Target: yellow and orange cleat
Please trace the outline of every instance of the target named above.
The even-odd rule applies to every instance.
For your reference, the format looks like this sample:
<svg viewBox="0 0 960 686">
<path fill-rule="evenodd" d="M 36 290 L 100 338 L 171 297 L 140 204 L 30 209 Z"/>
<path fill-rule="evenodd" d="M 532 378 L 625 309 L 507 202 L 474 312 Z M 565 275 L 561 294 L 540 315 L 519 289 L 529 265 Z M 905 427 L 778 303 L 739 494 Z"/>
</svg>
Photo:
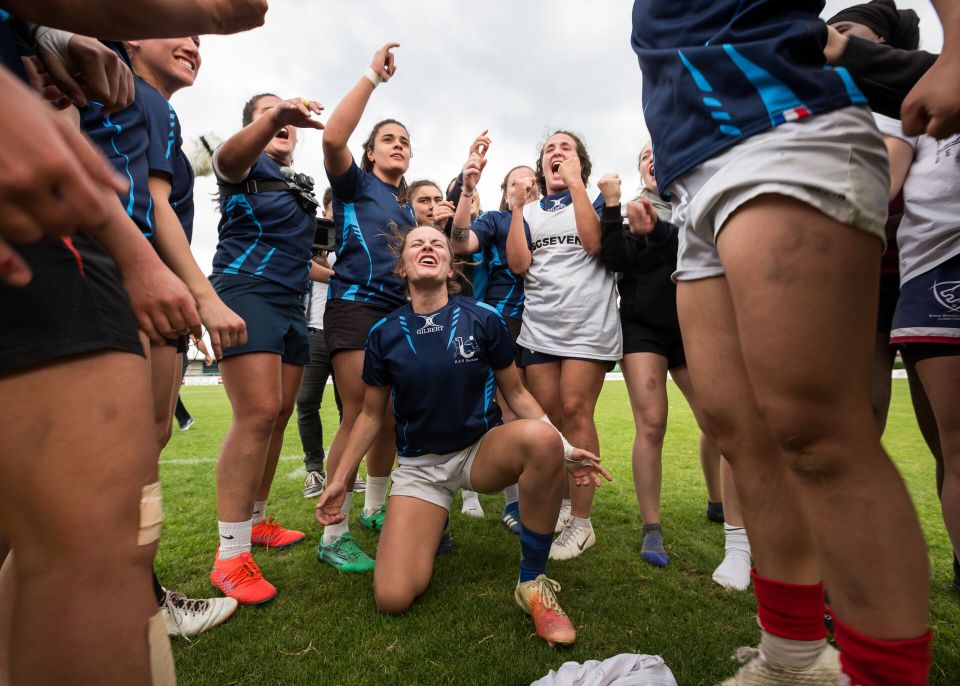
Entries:
<svg viewBox="0 0 960 686">
<path fill-rule="evenodd" d="M 225 560 L 219 559 L 219 553 L 214 563 L 210 576 L 211 583 L 223 592 L 226 597 L 234 598 L 240 605 L 257 605 L 265 603 L 273 599 L 277 592 L 275 587 L 266 580 L 249 552 L 245 552 L 236 557 Z"/>
<path fill-rule="evenodd" d="M 252 527 L 251 534 L 251 544 L 277 549 L 282 549 L 300 542 L 305 538 L 304 532 L 284 528 L 271 516 Z"/>
<path fill-rule="evenodd" d="M 515 599 L 518 605 L 533 618 L 537 635 L 546 641 L 551 648 L 556 644 L 567 645 L 574 643 L 576 636 L 576 631 L 570 619 L 559 605 L 556 596 L 561 587 L 558 583 L 541 574 L 536 579 L 525 582 L 518 582 L 515 592 Z"/>
</svg>

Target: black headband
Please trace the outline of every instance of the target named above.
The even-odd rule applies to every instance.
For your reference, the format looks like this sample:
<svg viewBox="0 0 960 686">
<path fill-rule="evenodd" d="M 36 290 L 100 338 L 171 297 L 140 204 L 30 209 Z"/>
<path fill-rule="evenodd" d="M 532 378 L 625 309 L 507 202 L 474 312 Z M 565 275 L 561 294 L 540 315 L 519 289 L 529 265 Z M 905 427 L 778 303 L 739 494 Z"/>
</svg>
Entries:
<svg viewBox="0 0 960 686">
<path fill-rule="evenodd" d="M 901 49 L 916 50 L 919 45 L 919 18 L 914 10 L 897 10 L 894 0 L 872 0 L 870 2 L 853 6 L 839 12 L 827 21 L 828 25 L 846 21 L 861 24 L 869 28 L 884 39 L 886 43 Z"/>
</svg>

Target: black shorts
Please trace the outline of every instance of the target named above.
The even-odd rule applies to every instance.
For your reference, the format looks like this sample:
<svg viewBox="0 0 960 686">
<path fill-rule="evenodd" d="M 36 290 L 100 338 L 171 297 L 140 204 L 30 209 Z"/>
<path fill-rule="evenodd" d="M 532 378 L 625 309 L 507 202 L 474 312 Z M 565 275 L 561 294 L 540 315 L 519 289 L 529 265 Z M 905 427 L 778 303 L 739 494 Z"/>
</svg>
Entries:
<svg viewBox="0 0 960 686">
<path fill-rule="evenodd" d="M 633 353 L 653 353 L 666 357 L 668 364 L 668 370 L 686 366 L 685 356 L 682 337 L 679 328 L 656 327 L 629 320 L 621 320 L 621 325 L 623 337 L 623 356 Z"/>
<path fill-rule="evenodd" d="M 392 312 L 393 308 L 340 299 L 329 299 L 325 305 L 323 330 L 331 360 L 337 352 L 348 350 L 364 350 L 371 327 Z"/>
<path fill-rule="evenodd" d="M 189 336 L 184 335 L 173 338 L 167 338 L 165 344 L 166 346 L 175 347 L 178 354 L 185 354 L 189 348 Z"/>
<path fill-rule="evenodd" d="M 940 357 L 960 356 L 960 344 L 942 343 L 924 343 L 913 343 L 901 344 L 900 349 L 901 356 L 908 365 L 913 366 L 922 360 Z"/>
<path fill-rule="evenodd" d="M 305 365 L 310 363 L 309 344 L 305 311 L 304 295 L 272 281 L 243 275 L 219 274 L 210 277 L 211 282 L 224 304 L 245 320 L 247 331 L 247 344 L 232 346 L 223 351 L 224 357 L 256 352 L 266 352 L 279 354 L 284 364 Z"/>
<path fill-rule="evenodd" d="M 519 357 L 518 367 L 525 368 L 533 365 L 557 362 L 560 362 L 566 359 L 573 359 L 599 363 L 606 365 L 606 371 L 609 372 L 615 368 L 617 362 L 611 361 L 588 358 L 567 356 L 556 356 L 551 354 L 531 350 L 518 345 Z"/>
<path fill-rule="evenodd" d="M 884 333 L 889 334 L 892 330 L 892 325 L 900 293 L 899 274 L 883 274 L 880 281 L 877 333 Z"/>
<path fill-rule="evenodd" d="M 77 234 L 71 240 L 44 239 L 34 244 L 13 246 L 33 270 L 33 279 L 25 287 L 12 287 L 0 282 L 0 375 L 21 371 L 43 364 L 79 355 L 112 350 L 144 355 L 135 318 L 115 263 L 96 240 L 84 234 Z"/>
<path fill-rule="evenodd" d="M 522 327 L 522 321 L 520 318 L 508 317 L 505 316 L 504 318 L 515 347 L 515 363 L 519 368 L 521 365 L 521 356 L 522 348 L 516 344 Z"/>
</svg>

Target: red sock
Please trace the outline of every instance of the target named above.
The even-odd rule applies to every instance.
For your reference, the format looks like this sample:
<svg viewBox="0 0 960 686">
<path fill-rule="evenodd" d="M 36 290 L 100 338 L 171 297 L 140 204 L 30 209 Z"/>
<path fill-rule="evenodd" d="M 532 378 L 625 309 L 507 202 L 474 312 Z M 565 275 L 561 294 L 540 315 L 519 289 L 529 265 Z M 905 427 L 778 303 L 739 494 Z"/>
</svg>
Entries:
<svg viewBox="0 0 960 686">
<path fill-rule="evenodd" d="M 751 573 L 758 605 L 758 620 L 763 630 L 778 637 L 799 641 L 815 641 L 825 638 L 827 633 L 824 621 L 825 610 L 823 584 L 819 583 L 815 585 L 802 585 L 790 584 L 763 578 L 753 569 Z"/>
<path fill-rule="evenodd" d="M 852 686 L 926 686 L 931 659 L 930 650 L 932 639 L 932 630 L 919 638 L 893 641 L 884 641 L 868 637 L 847 626 L 834 616 L 834 637 L 840 649 L 840 657 L 843 673 L 850 677 Z"/>
</svg>

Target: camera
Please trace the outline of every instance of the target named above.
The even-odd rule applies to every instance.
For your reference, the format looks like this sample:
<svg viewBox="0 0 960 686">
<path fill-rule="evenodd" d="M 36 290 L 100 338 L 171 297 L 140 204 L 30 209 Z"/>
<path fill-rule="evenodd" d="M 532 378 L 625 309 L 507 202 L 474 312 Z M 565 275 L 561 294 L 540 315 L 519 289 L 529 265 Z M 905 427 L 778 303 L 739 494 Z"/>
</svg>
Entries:
<svg viewBox="0 0 960 686">
<path fill-rule="evenodd" d="M 335 226 L 333 220 L 324 218 L 317 218 L 316 223 L 317 224 L 313 244 L 311 248 L 311 254 L 315 256 L 324 251 L 329 252 L 335 250 L 336 244 L 336 239 Z"/>
</svg>

